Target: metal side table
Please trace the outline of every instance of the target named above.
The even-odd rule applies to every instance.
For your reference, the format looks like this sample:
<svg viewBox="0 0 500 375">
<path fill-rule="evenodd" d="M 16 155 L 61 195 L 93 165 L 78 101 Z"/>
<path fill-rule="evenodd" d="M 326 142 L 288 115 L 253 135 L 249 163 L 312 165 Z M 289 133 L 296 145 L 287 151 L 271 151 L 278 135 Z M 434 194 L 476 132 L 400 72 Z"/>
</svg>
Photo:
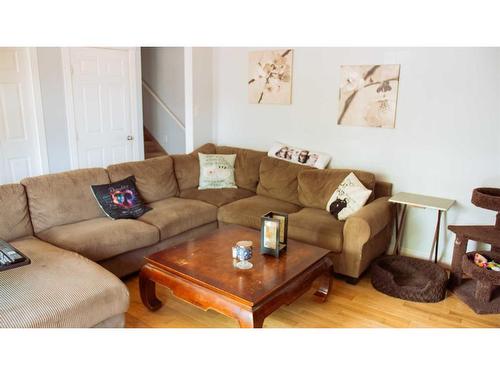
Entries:
<svg viewBox="0 0 500 375">
<path fill-rule="evenodd" d="M 429 208 L 437 211 L 437 220 L 433 243 L 431 249 L 431 257 L 434 251 L 434 263 L 437 263 L 438 255 L 439 236 L 441 217 L 442 212 L 446 212 L 455 202 L 455 200 L 402 192 L 392 196 L 389 200 L 389 202 L 396 203 L 396 237 L 394 250 L 394 254 L 399 255 L 401 247 L 407 211 L 407 207 Z"/>
</svg>

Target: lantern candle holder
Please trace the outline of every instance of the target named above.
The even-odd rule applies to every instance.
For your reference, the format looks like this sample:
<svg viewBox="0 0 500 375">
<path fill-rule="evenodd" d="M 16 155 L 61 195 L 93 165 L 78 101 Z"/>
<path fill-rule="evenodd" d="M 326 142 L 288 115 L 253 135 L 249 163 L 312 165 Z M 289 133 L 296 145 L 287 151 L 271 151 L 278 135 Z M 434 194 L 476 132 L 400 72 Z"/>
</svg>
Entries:
<svg viewBox="0 0 500 375">
<path fill-rule="evenodd" d="M 278 258 L 287 248 L 288 213 L 274 212 L 271 211 L 261 217 L 261 240 L 260 253 L 265 254 L 272 255 Z"/>
</svg>

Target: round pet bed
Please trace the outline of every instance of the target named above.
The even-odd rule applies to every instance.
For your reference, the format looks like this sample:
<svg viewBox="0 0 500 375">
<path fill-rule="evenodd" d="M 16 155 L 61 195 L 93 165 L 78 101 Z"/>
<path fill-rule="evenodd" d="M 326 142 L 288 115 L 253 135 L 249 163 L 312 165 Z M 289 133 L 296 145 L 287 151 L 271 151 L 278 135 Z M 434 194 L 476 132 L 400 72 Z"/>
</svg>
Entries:
<svg viewBox="0 0 500 375">
<path fill-rule="evenodd" d="M 446 271 L 436 264 L 425 260 L 401 256 L 386 256 L 376 260 L 372 265 L 372 285 L 379 291 L 390 296 L 406 300 L 420 302 L 439 302 L 445 298 L 448 278 Z"/>
</svg>

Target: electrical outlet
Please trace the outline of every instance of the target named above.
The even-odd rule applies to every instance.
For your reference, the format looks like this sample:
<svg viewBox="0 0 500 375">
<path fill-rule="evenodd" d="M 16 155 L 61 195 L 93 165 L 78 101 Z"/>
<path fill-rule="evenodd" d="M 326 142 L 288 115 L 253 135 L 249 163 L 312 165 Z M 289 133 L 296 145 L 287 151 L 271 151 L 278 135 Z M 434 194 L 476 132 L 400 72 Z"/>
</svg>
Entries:
<svg viewBox="0 0 500 375">
<path fill-rule="evenodd" d="M 164 141 L 165 139 L 165 144 L 168 144 L 168 136 L 165 136 Z"/>
</svg>

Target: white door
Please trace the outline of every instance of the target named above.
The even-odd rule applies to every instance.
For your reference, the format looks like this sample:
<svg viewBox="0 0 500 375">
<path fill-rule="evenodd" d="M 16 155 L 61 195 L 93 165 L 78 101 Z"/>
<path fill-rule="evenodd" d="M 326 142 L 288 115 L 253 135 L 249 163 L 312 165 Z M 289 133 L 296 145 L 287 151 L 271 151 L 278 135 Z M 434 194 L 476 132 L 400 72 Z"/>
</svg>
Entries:
<svg viewBox="0 0 500 375">
<path fill-rule="evenodd" d="M 33 60 L 37 58 L 30 48 L 0 48 L 0 183 L 13 183 L 29 176 L 39 175 L 47 172 L 47 163 L 40 104 L 38 73 L 34 71 L 35 67 Z"/>
<path fill-rule="evenodd" d="M 72 146 L 73 168 L 98 167 L 105 167 L 112 164 L 139 159 L 135 152 L 134 142 L 138 142 L 136 117 L 133 108 L 135 101 L 134 73 L 130 67 L 130 51 L 126 49 L 88 48 L 69 48 L 69 59 L 71 79 L 71 92 L 68 99 L 72 101 L 74 135 L 70 130 L 70 138 L 74 136 L 74 142 L 69 144 Z"/>
</svg>

